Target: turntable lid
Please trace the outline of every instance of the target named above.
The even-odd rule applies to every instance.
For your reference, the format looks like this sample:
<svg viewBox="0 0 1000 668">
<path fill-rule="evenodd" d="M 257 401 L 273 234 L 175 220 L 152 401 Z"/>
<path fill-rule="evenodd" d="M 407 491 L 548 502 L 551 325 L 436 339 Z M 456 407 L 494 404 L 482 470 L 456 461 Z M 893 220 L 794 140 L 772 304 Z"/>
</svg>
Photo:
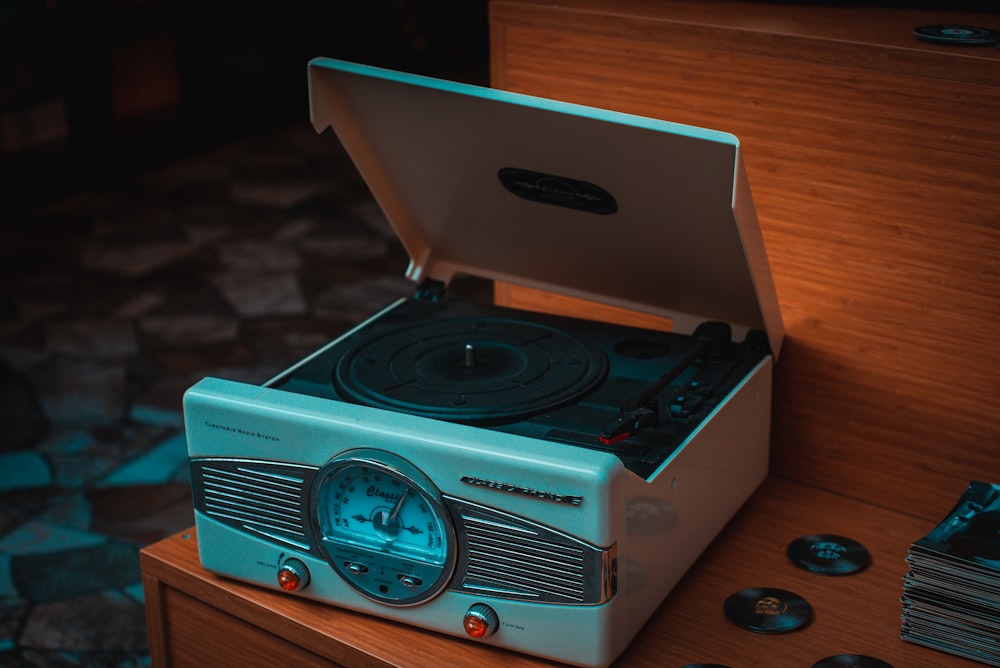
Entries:
<svg viewBox="0 0 1000 668">
<path fill-rule="evenodd" d="M 318 57 L 309 63 L 311 117 L 317 132 L 332 126 L 410 255 L 409 277 L 417 283 L 432 277 L 447 284 L 456 273 L 497 279 L 672 318 L 676 331 L 690 331 L 702 319 L 723 320 L 736 327 L 765 329 L 776 356 L 784 333 L 778 303 L 736 136 L 726 133 L 583 106 Z"/>
</svg>

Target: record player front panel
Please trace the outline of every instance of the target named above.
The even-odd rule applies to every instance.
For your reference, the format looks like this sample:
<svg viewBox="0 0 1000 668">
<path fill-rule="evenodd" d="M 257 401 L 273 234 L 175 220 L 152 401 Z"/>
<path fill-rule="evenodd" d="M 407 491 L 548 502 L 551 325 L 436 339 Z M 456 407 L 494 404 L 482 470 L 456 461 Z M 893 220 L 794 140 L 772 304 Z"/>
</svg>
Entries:
<svg viewBox="0 0 1000 668">
<path fill-rule="evenodd" d="M 635 446 L 627 443 L 602 446 L 590 433 L 585 448 L 572 439 L 579 438 L 580 428 L 556 428 L 562 411 L 576 417 L 610 383 L 630 386 L 624 371 L 612 370 L 622 358 L 640 368 L 668 342 L 676 349 L 686 335 L 636 338 L 637 331 L 609 327 L 620 339 L 601 382 L 567 404 L 512 423 L 466 424 L 346 401 L 334 393 L 334 361 L 350 357 L 357 333 L 393 336 L 398 324 L 425 310 L 444 315 L 445 322 L 499 313 L 459 304 L 396 304 L 264 386 L 205 378 L 184 396 L 201 562 L 211 571 L 279 590 L 278 575 L 293 560 L 309 573 L 308 585 L 294 594 L 468 639 L 462 623 L 475 605 L 493 609 L 499 619 L 497 631 L 479 641 L 577 665 L 602 666 L 613 661 L 711 540 L 767 474 L 772 357 L 755 348 L 738 374 L 698 421 L 664 449 L 648 472 L 617 450 Z M 455 527 L 442 587 L 396 605 L 389 583 L 438 571 L 421 571 L 405 558 L 378 556 L 378 550 L 328 544 L 318 509 L 319 484 L 333 462 L 361 448 L 418 485 Z M 379 571 L 385 580 L 384 595 L 350 583 L 351 568 Z M 413 527 L 412 517 L 393 516 L 394 502 L 382 509 L 379 521 L 385 527 Z M 605 327 L 560 320 L 560 331 L 571 323 L 574 338 L 590 340 Z M 550 438 L 550 432 L 576 431 L 574 438 Z"/>
</svg>

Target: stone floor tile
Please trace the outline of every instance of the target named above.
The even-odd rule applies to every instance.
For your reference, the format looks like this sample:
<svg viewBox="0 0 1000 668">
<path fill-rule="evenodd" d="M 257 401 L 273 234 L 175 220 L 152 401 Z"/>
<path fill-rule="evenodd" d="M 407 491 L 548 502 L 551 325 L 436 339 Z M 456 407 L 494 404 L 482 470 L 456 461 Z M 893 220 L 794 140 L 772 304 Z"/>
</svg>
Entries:
<svg viewBox="0 0 1000 668">
<path fill-rule="evenodd" d="M 46 361 L 48 356 L 41 347 L 36 345 L 37 341 L 30 345 L 18 345 L 10 340 L 0 339 L 0 358 L 1 362 L 0 369 L 8 367 L 22 374 L 33 373 L 33 369 Z"/>
<path fill-rule="evenodd" d="M 158 406 L 142 404 L 133 404 L 130 409 L 128 416 L 130 420 L 150 425 L 179 429 L 183 427 L 183 414 L 181 411 L 168 409 Z"/>
<path fill-rule="evenodd" d="M 141 485 L 101 488 L 90 490 L 88 496 L 96 521 L 105 523 L 134 520 L 155 514 L 162 509 L 181 503 L 191 504 L 191 490 L 189 485 L 174 483 L 166 483 L 157 485 Z"/>
<path fill-rule="evenodd" d="M 101 319 L 81 319 L 54 323 L 47 327 L 47 336 L 46 349 L 53 354 L 63 354 L 79 357 L 89 358 L 120 359 L 136 353 L 138 348 L 133 324 L 129 320 L 111 318 Z"/>
<path fill-rule="evenodd" d="M 145 601 L 144 594 L 144 589 L 141 583 L 138 583 L 122 587 L 122 591 L 125 595 L 139 603 L 144 605 Z"/>
<path fill-rule="evenodd" d="M 301 152 L 296 150 L 277 133 L 246 140 L 233 148 L 231 155 L 235 181 L 255 179 L 275 180 L 279 178 L 291 179 L 293 176 L 303 180 L 307 175 L 307 159 Z"/>
<path fill-rule="evenodd" d="M 83 492 L 75 490 L 67 490 L 64 494 L 53 495 L 49 508 L 36 515 L 39 522 L 64 528 L 80 531 L 88 531 L 92 524 L 92 514 L 90 505 Z"/>
<path fill-rule="evenodd" d="M 42 455 L 35 450 L 0 454 L 0 491 L 51 485 L 53 481 L 52 471 L 48 463 Z"/>
<path fill-rule="evenodd" d="M 304 203 L 315 197 L 322 192 L 323 183 L 315 181 L 281 182 L 265 181 L 243 182 L 234 183 L 230 192 L 232 199 L 237 203 L 263 206 L 278 209 L 288 209 Z"/>
<path fill-rule="evenodd" d="M 73 455 L 81 453 L 92 443 L 93 437 L 87 429 L 83 428 L 65 427 L 59 428 L 57 427 L 49 430 L 43 442 L 39 445 L 39 449 L 49 455 Z"/>
<path fill-rule="evenodd" d="M 293 241 L 302 238 L 315 229 L 316 225 L 316 220 L 311 217 L 297 217 L 291 219 L 277 230 L 273 239 L 280 241 Z"/>
<path fill-rule="evenodd" d="M 25 555 L 13 554 L 11 561 L 11 575 L 15 588 L 22 597 L 33 603 L 48 603 L 136 583 L 141 580 L 137 547 L 114 542 L 107 542 L 102 544 L 44 553 Z"/>
<path fill-rule="evenodd" d="M 106 542 L 106 538 L 102 535 L 86 531 L 73 530 L 39 521 L 32 521 L 0 538 L 0 551 L 15 557 L 37 555 L 49 553 L 60 553 L 75 549 L 99 546 Z"/>
<path fill-rule="evenodd" d="M 239 321 L 227 314 L 214 315 L 151 316 L 140 320 L 139 325 L 142 335 L 148 339 L 151 344 L 162 346 L 172 346 L 193 347 L 235 341 L 239 332 Z"/>
<path fill-rule="evenodd" d="M 103 651 L 142 651 L 148 649 L 148 645 L 141 607 L 136 601 L 118 591 L 103 591 L 76 598 L 70 598 L 36 606 L 28 617 L 20 637 L 20 643 L 23 647 L 38 650 L 51 650 L 84 652 Z"/>
<path fill-rule="evenodd" d="M 195 247 L 210 246 L 232 234 L 232 226 L 225 221 L 231 220 L 231 215 L 224 215 L 219 221 L 212 218 L 221 214 L 216 210 L 208 211 L 200 209 L 196 212 L 184 212 L 187 219 L 184 226 L 188 238 Z M 204 216 L 208 219 L 201 222 L 197 215 Z"/>
<path fill-rule="evenodd" d="M 177 472 L 188 465 L 187 444 L 184 432 L 169 437 L 138 458 L 131 461 L 100 480 L 97 486 L 102 487 L 145 485 L 155 485 L 165 483 L 173 479 Z"/>
<path fill-rule="evenodd" d="M 163 304 L 165 297 L 160 291 L 146 291 L 133 296 L 123 303 L 113 312 L 112 316 L 121 319 L 132 319 L 147 315 Z"/>
<path fill-rule="evenodd" d="M 197 246 L 187 240 L 140 245 L 136 247 L 119 247 L 97 242 L 89 243 L 81 252 L 81 264 L 85 269 L 127 277 L 144 277 L 173 263 L 191 254 Z"/>
<path fill-rule="evenodd" d="M 134 400 L 147 405 L 164 407 L 164 409 L 180 412 L 182 408 L 182 401 L 183 393 L 192 385 L 203 377 L 206 366 L 200 365 L 185 370 L 181 368 L 175 369 L 174 373 L 154 378 L 151 382 L 138 389 L 133 396 Z"/>
<path fill-rule="evenodd" d="M 291 242 L 282 240 L 257 240 L 243 239 L 220 244 L 218 248 L 219 258 L 222 264 L 231 269 L 247 272 L 265 274 L 285 270 L 294 270 L 299 268 L 302 264 L 300 256 Z"/>
<path fill-rule="evenodd" d="M 200 191 L 207 187 L 226 187 L 232 175 L 231 161 L 226 155 L 230 148 L 223 147 L 202 154 L 180 158 L 158 168 L 150 170 L 136 176 L 136 183 L 158 195 L 166 193 L 184 193 L 190 198 L 192 189 Z"/>
<path fill-rule="evenodd" d="M 92 491 L 91 496 L 94 506 L 93 530 L 115 539 L 139 546 L 147 545 L 191 527 L 195 523 L 190 481 L 183 481 L 160 485 L 138 486 L 126 488 L 110 488 Z"/>
<path fill-rule="evenodd" d="M 313 236 L 303 240 L 299 243 L 303 251 L 324 261 L 352 261 L 366 260 L 385 257 L 389 252 L 389 243 L 383 239 L 366 236 L 356 236 L 346 237 L 338 235 Z"/>
<path fill-rule="evenodd" d="M 0 652 L 10 649 L 16 645 L 16 636 L 21 627 L 28 612 L 28 604 L 21 599 L 13 597 L 0 593 Z"/>
<path fill-rule="evenodd" d="M 0 452 L 14 452 L 34 447 L 43 438 L 47 428 L 47 419 L 44 414 L 36 392 L 28 376 L 0 360 L 0 429 L 4 435 L 0 442 Z M 0 480 L 12 473 L 5 467 L 0 467 Z"/>
<path fill-rule="evenodd" d="M 124 416 L 125 400 L 124 394 L 125 380 L 125 366 L 119 363 L 85 359 L 54 358 L 35 369 L 32 380 L 38 391 L 45 413 L 52 422 L 59 424 L 100 424 L 119 420 Z"/>
<path fill-rule="evenodd" d="M 251 271 L 233 271 L 216 276 L 214 282 L 237 313 L 241 316 L 249 318 L 278 315 L 299 315 L 307 312 L 307 305 L 304 299 L 297 274 L 289 272 L 278 272 L 262 273 Z"/>
<path fill-rule="evenodd" d="M 189 466 L 178 470 L 173 479 L 169 481 L 171 483 L 182 484 L 190 489 L 192 482 L 191 471 Z"/>
<path fill-rule="evenodd" d="M 91 486 L 117 469 L 136 459 L 175 430 L 145 424 L 120 422 L 97 428 L 90 432 L 88 440 L 75 442 L 73 446 L 60 450 L 44 450 L 55 471 L 56 483 L 64 488 L 79 489 Z"/>
<path fill-rule="evenodd" d="M 48 486 L 44 487 L 17 489 L 0 492 L 0 538 L 33 521 L 41 521 L 42 516 L 63 502 L 65 498 L 74 492 L 68 492 L 58 486 Z"/>
<path fill-rule="evenodd" d="M 23 334 L 36 324 L 45 322 L 50 318 L 57 317 L 65 311 L 66 303 L 62 300 L 55 301 L 35 299 L 29 296 L 13 297 L 12 302 L 14 310 L 13 317 L 0 319 L 0 341 L 9 341 Z"/>
<path fill-rule="evenodd" d="M 167 372 L 192 378 L 192 384 L 205 375 L 221 375 L 227 377 L 230 369 L 238 370 L 243 367 L 254 367 L 258 362 L 258 358 L 254 350 L 242 342 L 229 344 L 210 345 L 187 349 L 179 348 L 151 351 L 157 362 Z"/>
<path fill-rule="evenodd" d="M 3 648 L 2 640 L 7 637 L 5 627 L 4 608 L 5 610 L 5 601 L 19 601 L 20 598 L 14 584 L 10 569 L 11 565 L 12 555 L 0 550 L 0 650 L 4 649 Z"/>
</svg>

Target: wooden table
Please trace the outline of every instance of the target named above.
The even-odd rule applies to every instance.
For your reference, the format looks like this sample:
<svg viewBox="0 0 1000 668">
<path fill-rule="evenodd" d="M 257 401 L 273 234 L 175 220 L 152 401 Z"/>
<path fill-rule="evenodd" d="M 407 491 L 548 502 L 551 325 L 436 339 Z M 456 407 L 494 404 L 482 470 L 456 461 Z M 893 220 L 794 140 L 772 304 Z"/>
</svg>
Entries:
<svg viewBox="0 0 1000 668">
<path fill-rule="evenodd" d="M 739 136 L 786 325 L 786 340 L 776 368 L 771 476 L 675 589 L 616 665 L 672 668 L 699 661 L 739 666 L 808 666 L 833 653 L 861 653 L 879 657 L 897 666 L 971 666 L 975 663 L 899 640 L 902 584 L 907 550 L 948 512 L 971 479 L 1000 483 L 1000 49 L 945 46 L 918 41 L 911 32 L 917 24 L 966 23 L 1000 29 L 1000 15 L 747 2 L 656 0 L 493 0 L 490 4 L 492 79 L 496 87 L 729 131 Z M 194 530 L 152 545 L 141 553 L 154 665 L 313 665 L 406 666 L 475 665 L 538 666 L 544 662 L 231 582 L 204 572 L 198 562 Z M 723 617 L 724 598 L 747 587 L 777 587 L 797 592 L 813 605 L 816 618 L 808 628 L 785 635 L 760 635 L 740 629 Z M 866 544 L 875 560 L 867 571 L 843 577 L 816 576 L 794 566 L 784 554 L 790 540 L 812 533 L 839 533 Z M 501 283 L 495 299 L 512 306 L 587 313 L 593 309 Z"/>
<path fill-rule="evenodd" d="M 904 558 L 912 540 L 926 533 L 934 523 L 893 510 L 876 507 L 795 482 L 773 478 L 768 480 L 690 571 L 615 665 L 672 668 L 695 662 L 712 662 L 735 666 L 809 666 L 824 657 L 840 653 L 861 653 L 879 657 L 897 666 L 970 666 L 974 663 L 907 643 L 899 639 L 901 580 L 907 568 Z M 430 633 L 224 579 L 202 570 L 198 557 L 194 528 L 143 550 L 142 565 L 154 666 L 224 665 L 238 657 L 242 666 L 296 665 L 403 666 L 440 668 L 442 659 L 454 666 L 502 664 L 509 667 L 553 665 L 544 661 Z M 727 596 L 747 587 L 776 587 L 796 592 L 810 602 L 816 616 L 805 629 L 783 635 L 761 635 L 739 628 L 724 617 L 722 605 Z M 812 574 L 791 563 L 785 552 L 788 543 L 801 535 L 826 532 L 844 534 L 864 543 L 874 557 L 871 567 L 859 573 L 835 577 Z"/>
</svg>

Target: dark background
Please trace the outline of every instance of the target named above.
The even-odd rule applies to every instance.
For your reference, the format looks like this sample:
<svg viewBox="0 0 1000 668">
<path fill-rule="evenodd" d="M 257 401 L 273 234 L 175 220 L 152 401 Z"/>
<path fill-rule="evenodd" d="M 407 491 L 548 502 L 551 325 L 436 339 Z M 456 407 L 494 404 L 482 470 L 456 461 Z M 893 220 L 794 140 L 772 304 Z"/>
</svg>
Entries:
<svg viewBox="0 0 1000 668">
<path fill-rule="evenodd" d="M 386 0 L 259 3 L 181 0 L 0 0 L 0 171 L 6 208 L 51 199 L 76 189 L 98 186 L 157 162 L 308 118 L 306 63 L 311 57 L 326 56 L 485 84 L 488 70 L 487 1 Z"/>
<path fill-rule="evenodd" d="M 153 164 L 308 118 L 305 65 L 311 57 L 326 56 L 486 85 L 488 81 L 488 0 L 294 0 L 277 3 L 253 3 L 211 0 L 0 0 L 0 179 L 4 210 L 9 212 L 81 189 L 100 186 Z M 843 1 L 822 4 L 980 10 L 982 3 L 908 0 Z M 770 2 L 778 12 L 795 1 Z"/>
</svg>

